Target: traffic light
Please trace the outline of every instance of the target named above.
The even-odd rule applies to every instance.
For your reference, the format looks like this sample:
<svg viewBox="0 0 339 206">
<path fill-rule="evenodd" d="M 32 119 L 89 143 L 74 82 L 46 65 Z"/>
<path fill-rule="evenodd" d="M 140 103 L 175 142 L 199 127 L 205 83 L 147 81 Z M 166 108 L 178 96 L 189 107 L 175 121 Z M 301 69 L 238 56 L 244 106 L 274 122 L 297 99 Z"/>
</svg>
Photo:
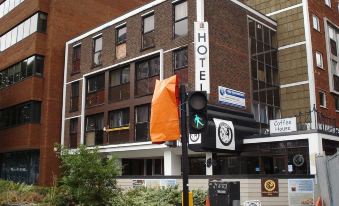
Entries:
<svg viewBox="0 0 339 206">
<path fill-rule="evenodd" d="M 189 133 L 193 134 L 197 134 L 203 132 L 203 131 L 207 126 L 208 121 L 207 114 L 207 96 L 205 91 L 197 91 L 189 93 L 188 99 L 189 111 Z"/>
</svg>

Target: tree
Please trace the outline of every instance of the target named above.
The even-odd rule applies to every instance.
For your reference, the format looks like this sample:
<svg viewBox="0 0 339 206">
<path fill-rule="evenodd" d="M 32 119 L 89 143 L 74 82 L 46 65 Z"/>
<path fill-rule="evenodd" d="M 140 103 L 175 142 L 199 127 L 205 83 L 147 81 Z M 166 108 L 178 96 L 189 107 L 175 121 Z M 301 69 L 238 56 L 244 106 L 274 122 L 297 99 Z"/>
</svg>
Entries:
<svg viewBox="0 0 339 206">
<path fill-rule="evenodd" d="M 59 146 L 59 156 L 61 164 L 61 176 L 58 182 L 55 203 L 57 205 L 89 205 L 93 206 L 98 205 L 108 205 L 110 200 L 119 194 L 116 184 L 116 176 L 120 174 L 120 167 L 115 158 L 103 158 L 100 154 L 97 148 L 93 149 L 89 149 L 82 145 L 76 150 L 69 150 Z"/>
</svg>

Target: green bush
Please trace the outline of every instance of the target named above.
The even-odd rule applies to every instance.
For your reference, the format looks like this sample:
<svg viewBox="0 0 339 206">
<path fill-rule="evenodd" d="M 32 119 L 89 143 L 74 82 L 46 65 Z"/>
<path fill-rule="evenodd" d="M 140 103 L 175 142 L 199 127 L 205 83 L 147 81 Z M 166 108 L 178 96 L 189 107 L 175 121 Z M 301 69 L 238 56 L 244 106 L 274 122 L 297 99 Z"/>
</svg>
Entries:
<svg viewBox="0 0 339 206">
<path fill-rule="evenodd" d="M 97 148 L 95 149 L 88 149 L 82 145 L 78 150 L 72 151 L 60 147 L 60 153 L 59 157 L 61 162 L 61 166 L 62 174 L 58 182 L 56 187 L 52 189 L 49 198 L 53 205 L 64 205 L 73 204 L 86 206 L 107 205 L 110 199 L 118 195 L 118 190 L 116 186 L 116 176 L 119 175 L 120 169 L 115 158 L 107 159 L 102 158 Z"/>
</svg>

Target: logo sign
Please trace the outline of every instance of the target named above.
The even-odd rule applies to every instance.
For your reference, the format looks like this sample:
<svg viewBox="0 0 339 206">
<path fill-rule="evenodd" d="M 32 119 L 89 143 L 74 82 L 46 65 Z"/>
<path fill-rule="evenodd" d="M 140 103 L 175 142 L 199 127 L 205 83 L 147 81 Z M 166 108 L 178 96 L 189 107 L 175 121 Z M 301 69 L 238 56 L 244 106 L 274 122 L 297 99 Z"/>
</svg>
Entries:
<svg viewBox="0 0 339 206">
<path fill-rule="evenodd" d="M 230 106 L 239 108 L 244 109 L 246 108 L 245 95 L 245 93 L 243 92 L 220 86 L 218 88 L 218 93 L 219 103 Z"/>
<path fill-rule="evenodd" d="M 195 57 L 195 90 L 198 91 L 206 91 L 208 95 L 210 92 L 210 85 L 209 64 L 209 42 L 208 23 L 206 22 L 196 22 L 194 23 L 194 27 Z"/>
<path fill-rule="evenodd" d="M 235 142 L 234 127 L 232 122 L 220 119 L 217 119 L 215 118 L 213 119 L 216 127 L 216 148 L 219 149 L 231 150 L 235 150 Z"/>
<path fill-rule="evenodd" d="M 289 118 L 273 120 L 270 120 L 270 132 L 271 134 L 278 133 L 292 132 L 297 131 L 296 124 L 296 117 L 292 117 L 294 118 Z"/>
<path fill-rule="evenodd" d="M 258 200 L 248 200 L 250 201 L 245 201 L 244 204 L 244 206 L 261 206 L 261 202 Z"/>
<path fill-rule="evenodd" d="M 292 206 L 309 206 L 314 205 L 314 183 L 313 179 L 289 179 L 288 182 L 288 195 L 289 205 Z"/>
<path fill-rule="evenodd" d="M 189 144 L 201 144 L 201 133 L 199 134 L 189 134 Z"/>
<path fill-rule="evenodd" d="M 276 178 L 264 178 L 262 179 L 261 180 L 261 189 L 262 197 L 278 197 L 279 195 L 279 190 L 278 179 Z"/>
</svg>

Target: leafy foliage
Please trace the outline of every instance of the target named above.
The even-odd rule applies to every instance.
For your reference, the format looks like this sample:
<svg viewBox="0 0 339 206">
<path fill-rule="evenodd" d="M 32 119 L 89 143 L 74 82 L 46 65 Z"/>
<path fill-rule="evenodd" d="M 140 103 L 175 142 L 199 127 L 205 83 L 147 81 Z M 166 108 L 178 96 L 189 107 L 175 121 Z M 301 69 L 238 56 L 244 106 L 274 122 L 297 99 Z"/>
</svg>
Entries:
<svg viewBox="0 0 339 206">
<path fill-rule="evenodd" d="M 107 205 L 110 199 L 118 195 L 118 190 L 116 184 L 116 176 L 119 175 L 120 169 L 115 158 L 107 159 L 102 158 L 97 148 L 95 149 L 88 149 L 82 145 L 78 150 L 72 151 L 60 147 L 60 157 L 62 173 L 61 177 L 56 188 L 52 189 L 53 194 L 51 199 L 55 205 L 67 205 L 70 203 L 82 205 L 89 205 L 93 206 L 98 205 Z"/>
</svg>

